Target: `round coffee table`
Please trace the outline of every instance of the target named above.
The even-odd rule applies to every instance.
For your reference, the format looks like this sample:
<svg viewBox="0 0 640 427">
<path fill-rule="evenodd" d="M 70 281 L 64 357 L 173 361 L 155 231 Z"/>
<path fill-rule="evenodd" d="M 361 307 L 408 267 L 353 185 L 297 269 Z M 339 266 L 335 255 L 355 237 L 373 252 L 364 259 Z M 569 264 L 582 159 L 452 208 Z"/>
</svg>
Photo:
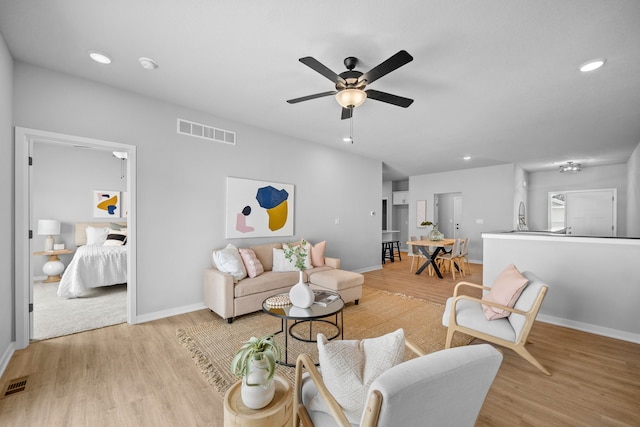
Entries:
<svg viewBox="0 0 640 427">
<path fill-rule="evenodd" d="M 325 306 L 314 303 L 310 308 L 302 308 L 291 305 L 279 306 L 272 306 L 267 303 L 272 297 L 265 299 L 262 304 L 262 308 L 264 312 L 273 316 L 281 319 L 281 329 L 274 334 L 284 333 L 285 342 L 284 351 L 284 359 L 277 362 L 285 366 L 294 367 L 296 363 L 289 363 L 288 356 L 288 342 L 290 337 L 299 341 L 308 342 L 317 342 L 313 337 L 313 322 L 321 322 L 331 325 L 335 328 L 335 333 L 326 339 L 332 340 L 338 337 L 344 338 L 343 323 L 343 314 L 344 302 L 337 293 L 328 291 L 322 291 L 322 293 L 327 293 L 339 297 Z M 309 333 L 307 338 L 296 335 L 294 332 L 300 325 L 309 323 Z M 283 297 L 289 295 L 285 293 L 276 295 L 275 297 Z M 333 321 L 327 318 L 334 316 Z M 293 322 L 289 327 L 289 321 Z"/>
</svg>

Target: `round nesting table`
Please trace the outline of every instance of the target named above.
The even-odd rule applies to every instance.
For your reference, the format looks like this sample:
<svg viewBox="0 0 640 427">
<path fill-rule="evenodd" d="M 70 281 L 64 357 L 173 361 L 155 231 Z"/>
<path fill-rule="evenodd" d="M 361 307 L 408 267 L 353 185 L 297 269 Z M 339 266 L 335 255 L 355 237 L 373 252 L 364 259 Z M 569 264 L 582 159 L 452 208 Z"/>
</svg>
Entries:
<svg viewBox="0 0 640 427">
<path fill-rule="evenodd" d="M 313 322 L 322 322 L 330 325 L 335 328 L 335 333 L 327 338 L 329 340 L 335 339 L 340 335 L 342 340 L 344 336 L 343 325 L 343 314 L 344 302 L 337 293 L 329 291 L 323 291 L 320 293 L 338 296 L 335 300 L 325 306 L 315 303 L 310 308 L 302 308 L 291 305 L 277 306 L 272 306 L 267 303 L 272 297 L 266 299 L 262 305 L 262 309 L 266 313 L 281 319 L 281 329 L 274 334 L 284 333 L 285 342 L 284 351 L 284 359 L 277 362 L 285 366 L 294 367 L 296 363 L 289 363 L 288 357 L 289 337 L 299 341 L 310 342 L 317 342 L 313 337 Z M 305 323 L 309 323 L 309 331 L 308 338 L 293 333 L 296 327 Z M 289 294 L 277 294 L 275 297 L 283 297 Z M 327 318 L 334 316 L 333 321 Z M 289 327 L 289 321 L 293 322 Z M 319 294 L 318 290 L 313 293 Z"/>
<path fill-rule="evenodd" d="M 275 391 L 273 399 L 266 407 L 259 409 L 252 409 L 245 406 L 242 401 L 241 396 L 241 387 L 242 381 L 237 382 L 227 390 L 224 400 L 224 427 L 288 427 L 292 426 L 293 418 L 293 405 L 292 390 L 287 380 L 276 375 L 274 378 L 275 386 Z"/>
</svg>

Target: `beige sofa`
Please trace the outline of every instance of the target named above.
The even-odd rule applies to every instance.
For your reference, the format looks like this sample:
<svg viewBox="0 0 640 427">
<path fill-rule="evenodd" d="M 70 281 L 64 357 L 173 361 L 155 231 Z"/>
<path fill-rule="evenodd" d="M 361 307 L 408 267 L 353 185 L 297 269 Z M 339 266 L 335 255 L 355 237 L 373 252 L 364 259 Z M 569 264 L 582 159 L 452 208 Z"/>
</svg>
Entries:
<svg viewBox="0 0 640 427">
<path fill-rule="evenodd" d="M 235 317 L 261 310 L 263 301 L 270 296 L 288 291 L 299 279 L 299 271 L 281 272 L 272 272 L 273 262 L 273 248 L 282 249 L 282 243 L 276 243 L 248 247 L 255 252 L 256 256 L 264 268 L 264 273 L 252 278 L 247 277 L 234 283 L 233 275 L 218 270 L 212 261 L 212 267 L 204 270 L 204 301 L 206 306 L 224 319 L 230 324 Z M 365 279 L 361 274 L 348 271 L 340 270 L 340 260 L 336 258 L 325 257 L 325 265 L 304 270 L 303 273 L 305 282 L 309 283 L 312 289 L 325 289 L 339 293 L 344 301 L 358 303 L 362 295 L 362 285 Z"/>
</svg>

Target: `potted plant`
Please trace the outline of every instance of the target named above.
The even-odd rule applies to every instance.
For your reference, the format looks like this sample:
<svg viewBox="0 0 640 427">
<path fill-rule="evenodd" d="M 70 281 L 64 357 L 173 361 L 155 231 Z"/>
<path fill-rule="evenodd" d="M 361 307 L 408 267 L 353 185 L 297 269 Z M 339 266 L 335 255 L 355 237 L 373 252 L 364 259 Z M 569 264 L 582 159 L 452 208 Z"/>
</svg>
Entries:
<svg viewBox="0 0 640 427">
<path fill-rule="evenodd" d="M 231 363 L 231 369 L 234 375 L 242 378 L 241 397 L 244 404 L 248 407 L 254 409 L 259 409 L 269 404 L 273 398 L 275 389 L 273 381 L 277 362 L 281 357 L 281 351 L 279 346 L 275 342 L 272 335 L 268 335 L 260 338 L 252 337 L 242 345 L 235 355 Z"/>
<path fill-rule="evenodd" d="M 313 304 L 315 297 L 314 293 L 304 281 L 303 271 L 305 268 L 305 261 L 307 256 L 308 256 L 306 248 L 307 242 L 302 238 L 300 245 L 292 246 L 284 246 L 283 251 L 286 259 L 290 262 L 294 263 L 295 268 L 299 270 L 299 282 L 290 289 L 289 296 L 291 302 L 294 306 L 302 308 L 308 308 Z"/>
<path fill-rule="evenodd" d="M 435 241 L 439 241 L 443 239 L 444 237 L 442 233 L 437 229 L 438 225 L 435 223 L 430 222 L 432 221 L 423 221 L 420 226 L 433 226 L 433 229 L 430 231 L 429 236 L 429 240 Z"/>
</svg>

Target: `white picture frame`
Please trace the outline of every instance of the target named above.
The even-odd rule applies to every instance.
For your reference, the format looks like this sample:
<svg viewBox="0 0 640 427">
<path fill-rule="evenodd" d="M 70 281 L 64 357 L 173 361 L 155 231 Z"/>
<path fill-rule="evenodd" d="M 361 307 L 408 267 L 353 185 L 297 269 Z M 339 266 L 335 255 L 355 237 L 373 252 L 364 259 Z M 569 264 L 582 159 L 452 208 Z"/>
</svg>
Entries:
<svg viewBox="0 0 640 427">
<path fill-rule="evenodd" d="M 294 184 L 289 184 L 231 177 L 227 177 L 226 230 L 226 238 L 249 238 L 260 237 L 293 236 L 294 232 L 294 209 L 295 203 Z"/>
</svg>

